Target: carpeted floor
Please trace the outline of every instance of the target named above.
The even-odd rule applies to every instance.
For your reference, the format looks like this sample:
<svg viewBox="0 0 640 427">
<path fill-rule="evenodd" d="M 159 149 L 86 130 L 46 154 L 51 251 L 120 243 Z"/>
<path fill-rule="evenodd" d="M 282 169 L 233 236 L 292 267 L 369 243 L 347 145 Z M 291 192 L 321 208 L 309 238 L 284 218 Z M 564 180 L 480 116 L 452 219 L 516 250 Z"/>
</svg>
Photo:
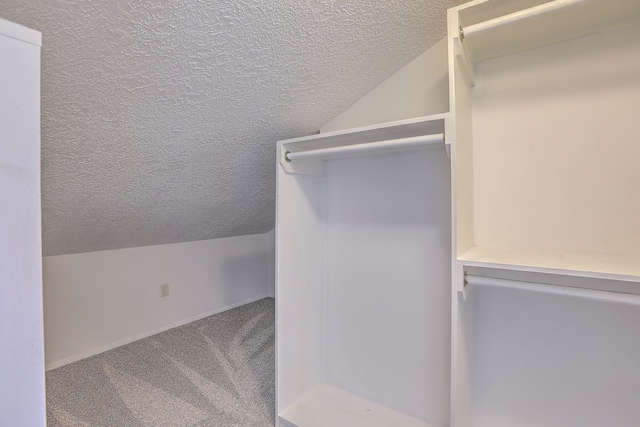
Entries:
<svg viewBox="0 0 640 427">
<path fill-rule="evenodd" d="M 185 427 L 189 426 L 262 427 L 274 425 L 274 382 L 275 376 L 274 327 L 275 319 L 273 298 L 267 298 L 256 302 L 182 326 L 48 372 L 47 377 L 47 411 L 48 427 L 64 427 L 107 426 L 114 427 L 147 426 Z"/>
</svg>

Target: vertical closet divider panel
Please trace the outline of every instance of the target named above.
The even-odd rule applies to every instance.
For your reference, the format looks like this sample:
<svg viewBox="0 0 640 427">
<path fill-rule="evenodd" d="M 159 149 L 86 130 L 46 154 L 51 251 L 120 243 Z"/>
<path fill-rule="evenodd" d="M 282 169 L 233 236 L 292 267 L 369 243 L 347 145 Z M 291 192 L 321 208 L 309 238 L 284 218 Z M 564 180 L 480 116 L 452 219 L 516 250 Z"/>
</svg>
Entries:
<svg viewBox="0 0 640 427">
<path fill-rule="evenodd" d="M 640 3 L 634 0 L 477 0 L 450 10 L 448 26 L 452 131 L 447 133 L 452 147 L 453 218 L 452 425 L 459 427 L 529 427 L 540 426 L 585 427 L 607 425 L 633 426 L 640 417 L 640 331 L 640 307 L 636 304 L 640 288 L 640 200 L 635 195 L 640 185 L 638 133 L 640 126 Z"/>
<path fill-rule="evenodd" d="M 41 208 L 41 137 L 40 133 L 41 57 L 42 33 L 0 18 L 0 341 L 2 345 L 0 352 L 0 386 L 2 390 L 0 401 L 0 424 L 9 426 L 42 426 L 46 425 L 43 321 L 42 245 Z"/>
</svg>

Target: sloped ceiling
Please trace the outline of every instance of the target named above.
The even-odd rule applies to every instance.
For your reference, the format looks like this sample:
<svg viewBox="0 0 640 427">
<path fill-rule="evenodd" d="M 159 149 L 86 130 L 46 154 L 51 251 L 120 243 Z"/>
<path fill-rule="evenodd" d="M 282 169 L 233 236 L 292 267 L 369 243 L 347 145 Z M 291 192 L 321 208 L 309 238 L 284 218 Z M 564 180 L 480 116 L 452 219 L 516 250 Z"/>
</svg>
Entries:
<svg viewBox="0 0 640 427">
<path fill-rule="evenodd" d="M 53 255 L 198 240 L 265 232 L 274 227 L 275 183 L 275 141 L 315 133 L 321 126 L 445 35 L 446 9 L 464 1 L 448 0 L 175 0 L 1 0 L 0 17 L 42 31 L 42 178 L 44 255 Z"/>
</svg>

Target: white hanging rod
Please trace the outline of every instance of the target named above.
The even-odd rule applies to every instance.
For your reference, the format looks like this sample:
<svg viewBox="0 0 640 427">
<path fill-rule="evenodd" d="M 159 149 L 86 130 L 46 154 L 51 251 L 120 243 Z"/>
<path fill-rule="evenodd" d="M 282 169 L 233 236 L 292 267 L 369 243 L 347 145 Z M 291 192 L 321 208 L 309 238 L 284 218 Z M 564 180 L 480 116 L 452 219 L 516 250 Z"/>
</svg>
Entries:
<svg viewBox="0 0 640 427">
<path fill-rule="evenodd" d="M 357 153 L 373 153 L 388 152 L 410 148 L 415 148 L 428 145 L 444 143 L 445 137 L 444 133 L 438 133 L 440 134 L 426 135 L 367 143 L 349 145 L 296 152 L 286 151 L 284 155 L 286 161 L 289 162 L 299 159 L 304 159 L 316 157 L 327 158 L 336 158 Z"/>
<path fill-rule="evenodd" d="M 563 9 L 592 1 L 594 0 L 556 0 L 536 6 L 524 10 L 472 25 L 460 29 L 460 40 L 504 25 L 513 23 Z"/>
<path fill-rule="evenodd" d="M 563 286 L 533 283 L 510 280 L 490 278 L 477 276 L 466 276 L 466 284 L 485 287 L 493 287 L 524 290 L 550 294 L 574 297 L 589 300 L 619 304 L 625 305 L 640 306 L 640 295 L 588 289 Z"/>
</svg>

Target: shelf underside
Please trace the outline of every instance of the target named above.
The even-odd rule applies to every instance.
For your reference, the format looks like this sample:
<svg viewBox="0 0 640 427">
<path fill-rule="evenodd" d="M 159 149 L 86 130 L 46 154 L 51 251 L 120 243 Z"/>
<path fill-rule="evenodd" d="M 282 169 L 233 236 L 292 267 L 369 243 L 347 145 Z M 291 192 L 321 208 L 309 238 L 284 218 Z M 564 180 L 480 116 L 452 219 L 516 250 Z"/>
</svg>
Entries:
<svg viewBox="0 0 640 427">
<path fill-rule="evenodd" d="M 522 51 L 571 39 L 640 21 L 640 3 L 636 0 L 609 0 L 605 1 L 589 1 L 577 2 L 572 6 L 560 10 L 497 27 L 464 40 L 465 47 L 474 62 Z M 478 22 L 478 16 L 488 19 L 494 18 L 487 15 L 484 7 L 477 7 L 478 11 L 473 8 L 463 9 L 460 14 L 461 25 L 463 26 Z"/>
<path fill-rule="evenodd" d="M 294 426 L 303 427 L 433 427 L 426 423 L 337 388 L 326 384 L 318 384 L 278 415 L 283 419 Z"/>
<path fill-rule="evenodd" d="M 435 115 L 403 120 L 383 124 L 321 134 L 279 141 L 279 154 L 280 164 L 287 173 L 322 176 L 324 173 L 323 160 L 350 157 L 357 157 L 372 154 L 390 153 L 413 150 L 424 146 L 407 146 L 403 144 L 396 144 L 402 140 L 442 134 L 444 140 L 445 120 L 449 115 L 445 114 Z M 298 158 L 294 160 L 294 156 L 302 154 L 307 156 L 312 150 L 317 150 L 316 156 L 309 158 Z M 389 140 L 396 143 L 383 147 L 371 147 Z M 332 153 L 319 153 L 327 150 Z M 286 157 L 291 153 L 291 158 Z"/>
</svg>

